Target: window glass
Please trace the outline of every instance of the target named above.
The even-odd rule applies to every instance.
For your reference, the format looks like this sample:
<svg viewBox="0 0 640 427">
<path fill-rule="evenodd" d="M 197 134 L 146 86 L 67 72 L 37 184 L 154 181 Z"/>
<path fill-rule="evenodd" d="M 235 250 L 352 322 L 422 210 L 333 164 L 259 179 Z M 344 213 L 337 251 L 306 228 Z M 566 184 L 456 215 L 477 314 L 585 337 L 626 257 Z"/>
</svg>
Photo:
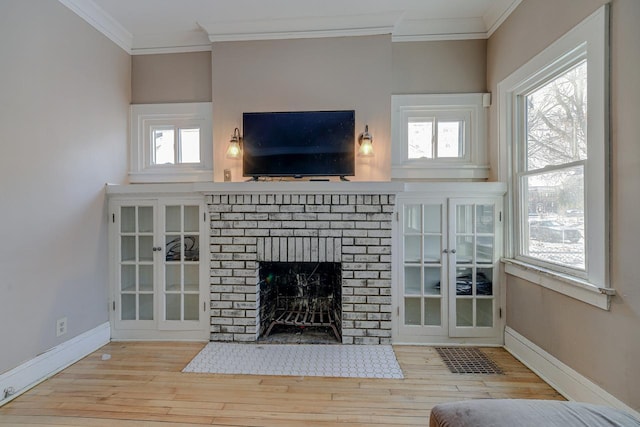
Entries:
<svg viewBox="0 0 640 427">
<path fill-rule="evenodd" d="M 433 158 L 433 121 L 410 121 L 408 124 L 408 159 Z"/>
<path fill-rule="evenodd" d="M 200 163 L 200 128 L 187 128 L 185 129 L 180 129 L 180 163 Z"/>
<path fill-rule="evenodd" d="M 174 128 L 155 128 L 152 132 L 153 163 L 156 164 L 174 164 L 174 154 L 175 150 L 174 145 L 175 143 Z"/>
<path fill-rule="evenodd" d="M 584 271 L 586 267 L 585 225 L 584 214 L 585 168 L 584 161 L 587 157 L 587 64 L 583 61 L 538 86 L 524 97 L 526 119 L 526 154 L 521 181 L 522 192 L 524 196 L 522 210 L 523 214 L 523 254 L 546 262 Z"/>
<path fill-rule="evenodd" d="M 551 263 L 558 264 L 580 270 L 585 270 L 585 248 L 584 193 L 584 166 L 581 165 L 553 172 L 543 173 L 527 177 L 525 183 L 527 202 L 528 215 L 525 250 L 525 254 Z"/>
<path fill-rule="evenodd" d="M 587 63 L 584 61 L 553 79 L 526 96 L 527 122 L 526 126 L 527 138 L 527 169 L 532 170 L 554 165 L 559 165 L 587 158 Z"/>
<path fill-rule="evenodd" d="M 439 121 L 437 125 L 438 129 L 437 138 L 437 157 L 442 158 L 458 158 L 463 157 L 464 136 L 462 131 L 464 126 L 464 121 Z"/>
</svg>

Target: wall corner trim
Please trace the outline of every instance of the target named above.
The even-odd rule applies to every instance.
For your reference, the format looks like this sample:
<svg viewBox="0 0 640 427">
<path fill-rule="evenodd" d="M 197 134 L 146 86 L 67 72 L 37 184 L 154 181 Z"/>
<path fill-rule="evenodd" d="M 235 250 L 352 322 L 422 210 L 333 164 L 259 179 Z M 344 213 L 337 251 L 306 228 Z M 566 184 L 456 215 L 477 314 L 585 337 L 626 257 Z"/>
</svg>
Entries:
<svg viewBox="0 0 640 427">
<path fill-rule="evenodd" d="M 110 323 L 106 322 L 98 326 L 54 347 L 14 368 L 0 375 L 0 407 L 74 363 L 110 342 Z M 4 399 L 4 390 L 11 386 L 16 392 Z"/>
<path fill-rule="evenodd" d="M 559 360 L 510 327 L 505 327 L 505 349 L 569 400 L 609 406 L 623 410 L 640 419 L 640 413 L 627 405 L 587 378 Z"/>
</svg>

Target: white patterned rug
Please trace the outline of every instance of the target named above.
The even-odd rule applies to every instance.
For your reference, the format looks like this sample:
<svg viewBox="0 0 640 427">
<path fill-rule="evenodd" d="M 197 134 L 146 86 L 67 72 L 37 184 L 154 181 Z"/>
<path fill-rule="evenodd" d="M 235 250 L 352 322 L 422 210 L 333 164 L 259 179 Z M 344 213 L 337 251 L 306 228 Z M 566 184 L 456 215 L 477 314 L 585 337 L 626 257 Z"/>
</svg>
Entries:
<svg viewBox="0 0 640 427">
<path fill-rule="evenodd" d="M 187 372 L 229 374 L 276 375 L 295 376 L 357 377 L 364 378 L 403 378 L 403 374 L 397 361 L 392 347 L 388 345 L 344 345 L 298 344 L 245 344 L 210 342 L 182 371 Z"/>
</svg>

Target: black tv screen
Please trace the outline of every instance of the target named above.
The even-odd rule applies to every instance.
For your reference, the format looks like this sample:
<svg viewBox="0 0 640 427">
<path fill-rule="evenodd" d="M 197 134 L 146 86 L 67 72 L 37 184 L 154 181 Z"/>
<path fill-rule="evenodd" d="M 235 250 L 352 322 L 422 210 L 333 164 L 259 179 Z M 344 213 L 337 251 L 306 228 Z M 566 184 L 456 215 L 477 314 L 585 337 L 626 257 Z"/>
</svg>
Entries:
<svg viewBox="0 0 640 427">
<path fill-rule="evenodd" d="M 243 113 L 243 176 L 248 177 L 258 177 L 351 176 L 355 175 L 355 111 L 342 111 L 261 112 Z"/>
</svg>

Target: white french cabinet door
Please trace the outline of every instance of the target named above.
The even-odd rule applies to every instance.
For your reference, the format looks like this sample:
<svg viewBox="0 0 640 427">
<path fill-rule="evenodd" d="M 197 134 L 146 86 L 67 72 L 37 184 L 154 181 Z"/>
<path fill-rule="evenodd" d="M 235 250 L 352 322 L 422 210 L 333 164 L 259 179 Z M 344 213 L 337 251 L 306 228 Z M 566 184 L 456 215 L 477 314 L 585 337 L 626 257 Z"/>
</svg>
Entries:
<svg viewBox="0 0 640 427">
<path fill-rule="evenodd" d="M 159 328 L 168 330 L 177 329 L 200 329 L 206 326 L 206 295 L 201 292 L 207 288 L 200 284 L 206 282 L 206 277 L 203 273 L 207 266 L 206 250 L 208 245 L 203 244 L 202 237 L 206 235 L 204 209 L 203 205 L 171 200 L 165 203 L 160 203 L 160 224 L 164 225 L 160 238 L 162 245 L 159 283 L 162 285 L 158 293 Z"/>
<path fill-rule="evenodd" d="M 498 197 L 468 198 L 429 197 L 402 200 L 398 204 L 398 253 L 396 257 L 398 282 L 395 290 L 397 297 L 398 311 L 396 341 L 407 343 L 429 343 L 468 342 L 464 338 L 499 337 L 499 306 L 498 263 L 502 246 L 501 221 L 502 199 Z"/>
<path fill-rule="evenodd" d="M 447 335 L 448 289 L 446 285 L 447 264 L 448 260 L 445 250 L 447 246 L 446 199 L 431 199 L 416 203 L 410 202 L 400 205 L 401 255 L 402 260 L 400 269 L 399 334 L 411 341 L 415 339 L 420 342 L 420 337 Z"/>
<path fill-rule="evenodd" d="M 501 211 L 501 199 L 449 199 L 449 248 L 447 249 L 449 258 L 449 335 L 453 337 L 495 337 L 498 333 L 498 314 L 499 306 L 498 265 L 502 238 L 499 226 Z"/>
<path fill-rule="evenodd" d="M 171 198 L 164 200 L 116 200 L 111 203 L 112 226 L 111 243 L 113 300 L 112 305 L 113 337 L 125 339 L 205 339 L 208 335 L 208 290 L 207 236 L 206 231 L 207 219 L 204 206 L 200 199 L 180 199 Z"/>
</svg>

